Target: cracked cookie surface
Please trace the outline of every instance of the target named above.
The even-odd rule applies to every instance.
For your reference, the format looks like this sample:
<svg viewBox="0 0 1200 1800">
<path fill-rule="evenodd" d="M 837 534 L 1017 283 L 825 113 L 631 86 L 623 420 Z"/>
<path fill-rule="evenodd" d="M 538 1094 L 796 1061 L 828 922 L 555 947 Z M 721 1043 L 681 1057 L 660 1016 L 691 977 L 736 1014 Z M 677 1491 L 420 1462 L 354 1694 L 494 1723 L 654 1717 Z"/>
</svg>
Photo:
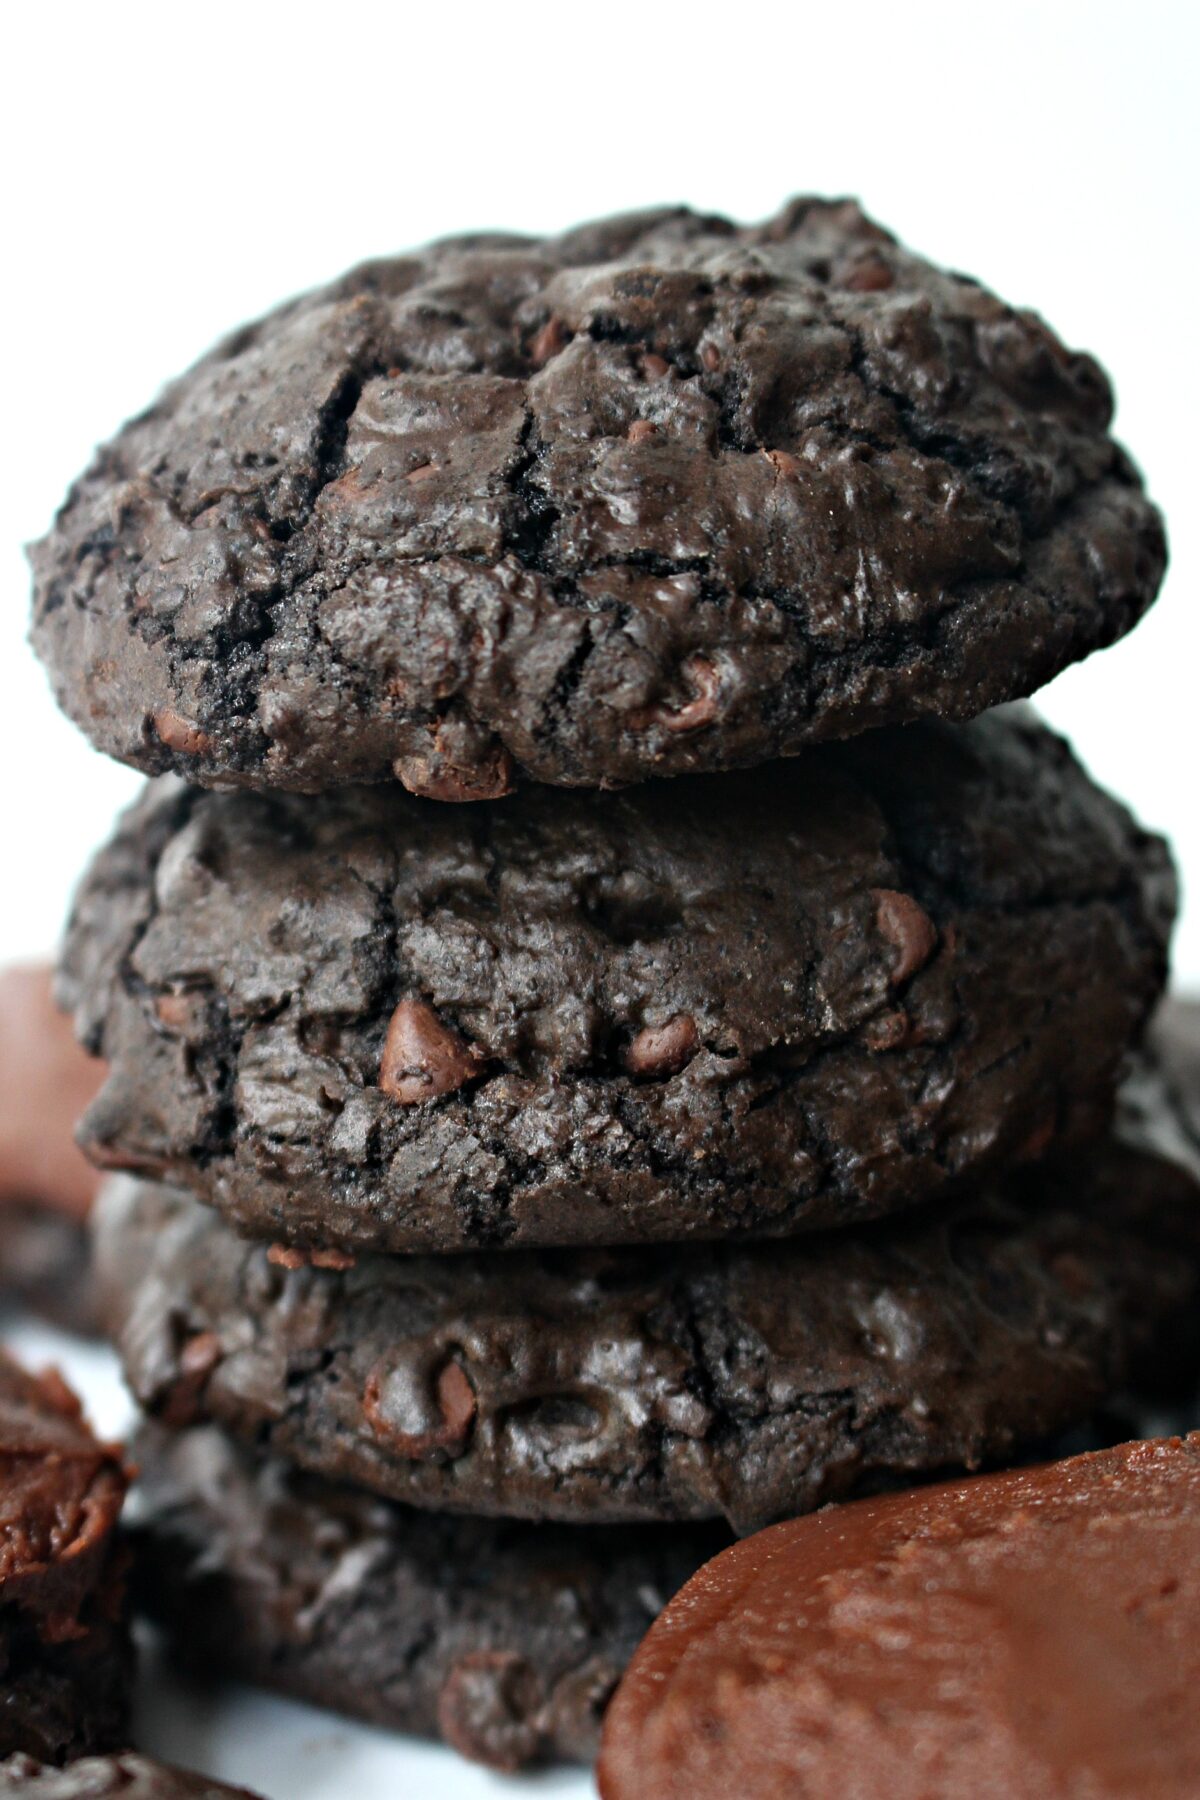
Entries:
<svg viewBox="0 0 1200 1800">
<path fill-rule="evenodd" d="M 169 782 L 147 792 L 85 879 L 67 935 L 62 985 L 84 1040 L 109 1063 L 109 1080 L 83 1121 L 81 1140 L 99 1161 L 177 1180 L 214 1202 L 245 1231 L 300 1251 L 439 1250 L 770 1235 L 884 1215 L 982 1172 L 1103 1131 L 1122 1062 L 1161 986 L 1175 889 L 1165 848 L 1090 783 L 1059 739 L 1015 708 L 971 723 L 878 732 L 755 771 L 583 796 L 530 787 L 504 806 L 440 807 L 385 786 L 319 797 L 212 795 Z"/>
<path fill-rule="evenodd" d="M 123 1743 L 128 1732 L 132 1653 L 124 1611 L 124 1557 L 117 1544 L 117 1524 L 128 1480 L 118 1450 L 97 1440 L 84 1421 L 78 1401 L 54 1369 L 34 1376 L 0 1351 L 0 1758 L 19 1752 L 54 1761 Z"/>
<path fill-rule="evenodd" d="M 188 1665 L 201 1674 L 218 1670 L 395 1729 L 443 1737 L 464 1756 L 507 1770 L 550 1760 L 592 1760 L 604 1707 L 634 1649 L 668 1598 L 730 1538 L 723 1526 L 578 1528 L 438 1515 L 405 1507 L 345 1484 L 330 1483 L 237 1445 L 213 1426 L 173 1432 L 146 1425 L 136 1441 L 140 1502 L 134 1536 L 138 1593 Z"/>
<path fill-rule="evenodd" d="M 811 742 L 932 715 L 964 718 L 1025 693 L 1130 628 L 1156 594 L 1166 555 L 1161 523 L 1127 457 L 1109 436 L 1110 388 L 1091 357 L 1067 351 L 1038 318 L 909 253 L 850 203 L 800 199 L 759 227 L 676 209 L 618 217 L 544 240 L 476 235 L 366 265 L 232 334 L 102 449 L 35 551 L 35 639 L 64 707 L 101 748 L 152 773 L 173 769 L 200 783 L 307 789 L 394 778 L 434 799 L 496 798 L 520 778 L 584 787 L 756 763 Z"/>
<path fill-rule="evenodd" d="M 784 1244 L 515 1253 L 508 1257 L 362 1257 L 349 1269 L 285 1268 L 181 1192 L 121 1178 L 99 1199 L 97 1261 L 106 1314 L 137 1400 L 173 1425 L 208 1420 L 294 1463 L 436 1511 L 599 1522 L 724 1516 L 740 1532 L 879 1484 L 1015 1456 L 1021 1449 L 1087 1420 L 1123 1387 L 1195 1368 L 1200 1266 L 1199 1162 L 1158 1082 L 1144 1076 L 1127 1091 L 1119 1133 L 1056 1164 L 1018 1171 L 960 1200 L 850 1232 L 816 1234 Z"/>
</svg>

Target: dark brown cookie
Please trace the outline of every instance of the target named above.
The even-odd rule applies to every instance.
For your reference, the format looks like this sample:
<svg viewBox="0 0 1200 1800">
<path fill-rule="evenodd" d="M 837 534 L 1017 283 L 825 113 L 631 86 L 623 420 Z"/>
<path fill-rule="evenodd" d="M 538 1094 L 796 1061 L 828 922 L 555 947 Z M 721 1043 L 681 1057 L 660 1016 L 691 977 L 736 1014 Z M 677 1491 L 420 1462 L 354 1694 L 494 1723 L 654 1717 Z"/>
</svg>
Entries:
<svg viewBox="0 0 1200 1800">
<path fill-rule="evenodd" d="M 412 1510 L 343 1484 L 332 1484 L 236 1446 L 213 1426 L 172 1433 L 146 1426 L 134 1446 L 140 1477 L 134 1535 L 138 1594 L 151 1616 L 167 1627 L 178 1654 L 198 1671 L 236 1676 L 396 1729 L 443 1736 L 464 1755 L 506 1770 L 548 1759 L 591 1760 L 603 1709 L 627 1661 L 657 1612 L 682 1583 L 729 1539 L 717 1526 L 569 1527 L 454 1517 Z"/>
<path fill-rule="evenodd" d="M 729 1549 L 697 1575 L 650 1633 L 609 1711 L 598 1774 L 602 1800 L 725 1800 L 737 1793 L 763 1800 L 960 1800 L 967 1795 L 1015 1800 L 1090 1800 L 1101 1795 L 1142 1800 L 1195 1800 L 1200 1784 L 1200 1435 L 1126 1445 L 1062 1462 L 854 1504 L 777 1526 Z"/>
<path fill-rule="evenodd" d="M 0 1765 L 0 1795 L 23 1795 L 32 1800 L 118 1800 L 256 1800 L 246 1789 L 235 1789 L 206 1777 L 186 1772 L 129 1752 L 116 1756 L 83 1758 L 63 1768 L 48 1767 L 26 1756 L 17 1756 Z"/>
<path fill-rule="evenodd" d="M 877 1483 L 1013 1456 L 1024 1446 L 1083 1421 L 1129 1381 L 1195 1364 L 1200 1295 L 1200 1186 L 1193 1171 L 1115 1138 L 1058 1165 L 1025 1170 L 957 1202 L 851 1232 L 815 1234 L 784 1244 L 442 1258 L 362 1257 L 352 1269 L 283 1268 L 199 1203 L 162 1187 L 117 1180 L 98 1201 L 97 1265 L 109 1320 L 137 1399 L 173 1424 L 208 1418 L 313 1470 L 431 1508 L 580 1522 L 725 1516 L 743 1532 Z"/>
<path fill-rule="evenodd" d="M 49 1642 L 35 1621 L 14 1610 L 0 1609 L 0 1759 L 20 1752 L 54 1764 L 95 1751 L 108 1750 L 128 1741 L 134 1651 L 124 1617 L 124 1581 L 122 1577 L 103 1583 L 81 1607 L 74 1622 L 78 1634 Z"/>
<path fill-rule="evenodd" d="M 110 1060 L 110 1080 L 84 1121 L 83 1140 L 98 1160 L 191 1185 L 250 1234 L 307 1249 L 445 1250 L 781 1234 L 876 1216 L 1106 1128 L 1120 1063 L 1162 985 L 1175 890 L 1166 849 L 1088 781 L 1060 739 L 1013 709 L 968 724 L 878 733 L 755 771 L 589 796 L 529 788 L 504 807 L 439 808 L 383 786 L 312 799 L 205 794 L 168 781 L 134 808 L 85 881 L 66 940 L 64 986 L 87 1044 Z"/>
<path fill-rule="evenodd" d="M 123 1614 L 123 1557 L 115 1545 L 115 1530 L 125 1491 L 125 1472 L 116 1452 L 96 1440 L 82 1419 L 76 1398 L 53 1371 L 35 1378 L 0 1352 L 0 1757 L 21 1751 L 51 1762 L 121 1744 L 127 1735 L 131 1652 Z"/>
<path fill-rule="evenodd" d="M 31 1311 L 47 1321 L 76 1334 L 95 1335 L 98 1326 L 91 1272 L 90 1238 L 87 1223 L 40 1202 L 0 1201 L 0 1303 Z"/>
<path fill-rule="evenodd" d="M 963 718 L 1023 693 L 1130 628 L 1156 593 L 1166 557 L 1161 523 L 1128 459 L 1110 437 L 1111 391 L 1094 360 L 1066 350 L 1038 318 L 907 252 L 849 202 L 802 199 L 753 228 L 677 209 L 614 218 L 550 239 L 467 237 L 366 266 L 234 333 L 101 451 L 35 552 L 35 638 L 63 705 L 100 747 L 153 773 L 173 768 L 200 782 L 309 790 L 392 777 L 435 799 L 496 798 L 521 774 L 561 785 L 606 785 L 759 762 L 811 742 L 934 715 Z"/>
</svg>

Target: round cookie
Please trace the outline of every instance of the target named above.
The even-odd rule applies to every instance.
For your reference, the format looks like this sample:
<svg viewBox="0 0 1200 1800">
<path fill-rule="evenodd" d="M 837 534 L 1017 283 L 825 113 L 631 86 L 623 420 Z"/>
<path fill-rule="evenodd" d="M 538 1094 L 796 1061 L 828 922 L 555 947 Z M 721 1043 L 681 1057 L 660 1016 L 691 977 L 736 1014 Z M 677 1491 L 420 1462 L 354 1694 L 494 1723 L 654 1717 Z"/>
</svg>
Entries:
<svg viewBox="0 0 1200 1800">
<path fill-rule="evenodd" d="M 1200 1292 L 1200 1188 L 1195 1171 L 1115 1139 L 1053 1167 L 1022 1171 L 967 1198 L 870 1227 L 771 1244 L 437 1258 L 361 1257 L 352 1268 L 284 1267 L 185 1194 L 126 1179 L 111 1183 L 97 1203 L 97 1270 L 108 1322 L 138 1401 L 171 1424 L 208 1419 L 303 1466 L 431 1509 L 570 1521 L 725 1517 L 742 1532 L 870 1486 L 1005 1457 L 1087 1418 L 1129 1382 L 1196 1367 Z"/>
<path fill-rule="evenodd" d="M 602 1800 L 723 1800 L 737 1792 L 763 1800 L 878 1800 L 958 1800 L 966 1794 L 1011 1800 L 1087 1800 L 1102 1794 L 1152 1800 L 1193 1800 L 1200 1784 L 1200 1433 L 1189 1437 L 1134 1443 L 1055 1464 L 864 1501 L 775 1527 L 728 1549 L 690 1583 L 647 1638 L 609 1711 L 598 1775 Z"/>
<path fill-rule="evenodd" d="M 114 1544 L 127 1477 L 116 1452 L 96 1440 L 81 1417 L 78 1402 L 55 1372 L 31 1376 L 0 1351 L 0 1757 L 22 1752 L 53 1762 L 122 1744 L 128 1729 L 131 1650 L 123 1614 L 123 1557 Z"/>
<path fill-rule="evenodd" d="M 670 1595 L 729 1540 L 721 1527 L 564 1527 L 421 1513 L 347 1485 L 330 1483 L 237 1446 L 213 1426 L 172 1433 L 148 1425 L 135 1443 L 139 1480 L 135 1529 L 136 1598 L 169 1633 L 174 1650 L 201 1675 L 232 1675 L 390 1728 L 443 1737 L 463 1755 L 505 1770 L 553 1759 L 592 1760 L 603 1710 L 637 1643 Z"/>
<path fill-rule="evenodd" d="M 0 1765 L 0 1795 L 23 1795 L 32 1800 L 118 1800 L 256 1800 L 250 1792 L 171 1767 L 128 1751 L 118 1756 L 81 1758 L 64 1768 L 48 1767 L 27 1756 L 17 1756 Z"/>
<path fill-rule="evenodd" d="M 203 784 L 316 789 L 393 778 L 435 799 L 497 798 L 523 774 L 552 784 L 601 786 L 760 762 L 812 742 L 935 715 L 964 718 L 1024 693 L 1131 627 L 1156 594 L 1166 558 L 1162 526 L 1128 458 L 1107 434 L 1113 405 L 1106 377 L 1090 357 L 1067 351 L 1040 319 L 907 252 L 849 202 L 801 199 L 751 228 L 679 208 L 613 218 L 546 240 L 483 234 L 369 264 L 233 333 L 101 450 L 35 551 L 35 639 L 62 704 L 99 747 L 152 773 L 174 769 Z"/>
<path fill-rule="evenodd" d="M 433 1251 L 783 1234 L 881 1215 L 1106 1128 L 1120 1064 L 1162 986 L 1175 890 L 1166 848 L 1091 784 L 1060 740 L 1018 709 L 959 726 L 917 726 L 820 748 L 761 770 L 595 795 L 528 789 L 503 807 L 440 808 L 384 786 L 320 797 L 212 795 L 171 782 L 150 789 L 85 880 L 66 939 L 63 988 L 87 1045 L 110 1062 L 110 1079 L 85 1119 L 80 1140 L 100 1162 L 180 1181 L 216 1204 L 246 1233 L 303 1249 Z"/>
</svg>

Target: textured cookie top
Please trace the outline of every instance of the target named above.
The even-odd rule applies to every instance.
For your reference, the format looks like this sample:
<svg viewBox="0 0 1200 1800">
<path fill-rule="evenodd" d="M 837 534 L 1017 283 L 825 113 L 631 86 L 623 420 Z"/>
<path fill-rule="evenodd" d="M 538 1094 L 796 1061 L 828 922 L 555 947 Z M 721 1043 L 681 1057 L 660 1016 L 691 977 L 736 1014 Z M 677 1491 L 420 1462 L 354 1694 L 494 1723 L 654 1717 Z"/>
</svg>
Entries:
<svg viewBox="0 0 1200 1800">
<path fill-rule="evenodd" d="M 311 789 L 392 777 L 435 798 L 496 797 L 521 773 L 560 785 L 603 785 L 756 762 L 813 741 L 931 714 L 962 718 L 1024 692 L 1130 627 L 1155 595 L 1166 556 L 1160 522 L 1128 460 L 1108 435 L 1111 393 L 1095 362 L 1066 350 L 1039 319 L 910 254 L 850 203 L 799 199 L 761 227 L 675 209 L 619 217 L 545 240 L 478 235 L 364 266 L 232 335 L 103 448 L 35 552 L 35 638 L 64 705 L 100 747 L 151 772 L 174 768 L 198 782 Z"/>
<path fill-rule="evenodd" d="M 729 1549 L 697 1575 L 653 1628 L 609 1711 L 599 1775 L 603 1800 L 721 1800 L 738 1791 L 766 1800 L 889 1794 L 899 1800 L 947 1800 L 967 1794 L 1016 1800 L 1134 1794 L 1150 1800 L 1191 1800 L 1200 1787 L 1200 1433 L 1187 1437 L 1134 1443 L 1042 1467 L 857 1503 L 775 1527 Z"/>
<path fill-rule="evenodd" d="M 113 1448 L 98 1443 L 82 1417 L 79 1402 L 54 1371 L 35 1377 L 0 1352 L 0 1604 L 15 1604 L 37 1616 L 41 1633 L 49 1641 L 74 1636 L 76 1611 L 101 1574 L 125 1492 L 125 1472 Z"/>
<path fill-rule="evenodd" d="M 28 1756 L 16 1756 L 0 1764 L 0 1795 L 25 1795 L 31 1800 L 118 1800 L 213 1800 L 256 1800 L 248 1790 L 232 1788 L 209 1778 L 182 1771 L 129 1752 L 117 1756 L 81 1758 L 62 1768 L 50 1767 Z"/>
<path fill-rule="evenodd" d="M 213 1199 L 247 1232 L 309 1249 L 442 1250 L 788 1232 L 877 1215 L 932 1197 L 956 1181 L 1103 1130 L 1123 1057 L 1161 989 L 1175 888 L 1165 847 L 1091 784 L 1058 738 L 1013 709 L 971 723 L 875 733 L 756 771 L 579 797 L 532 786 L 503 806 L 441 807 L 378 785 L 323 797 L 215 795 L 165 782 L 132 811 L 82 886 L 64 952 L 64 989 L 88 1044 L 108 1059 L 111 1078 L 85 1119 L 81 1140 L 103 1163 L 169 1176 Z"/>
</svg>

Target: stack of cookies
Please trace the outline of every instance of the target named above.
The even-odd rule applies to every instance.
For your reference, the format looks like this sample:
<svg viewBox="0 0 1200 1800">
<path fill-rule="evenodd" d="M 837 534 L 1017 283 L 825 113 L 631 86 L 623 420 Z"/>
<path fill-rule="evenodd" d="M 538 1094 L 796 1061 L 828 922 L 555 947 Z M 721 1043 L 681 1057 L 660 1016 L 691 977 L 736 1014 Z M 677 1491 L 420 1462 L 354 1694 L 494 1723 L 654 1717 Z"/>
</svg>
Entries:
<svg viewBox="0 0 1200 1800">
<path fill-rule="evenodd" d="M 589 1753 L 617 1674 L 669 1593 L 727 1537 L 855 1493 L 1021 1456 L 1187 1356 L 1200 1288 L 1197 1180 L 1151 1139 L 1173 1125 L 1161 1081 L 1131 1060 L 1162 987 L 1176 893 L 1169 857 L 1015 699 L 1131 627 L 1156 594 L 1166 557 L 1160 520 L 1109 427 L 1106 378 L 1037 320 L 906 252 L 851 204 L 800 200 L 755 229 L 679 209 L 612 219 L 545 242 L 486 234 L 365 266 L 230 337 L 102 450 L 36 552 L 36 638 L 64 705 L 100 747 L 157 776 L 85 878 L 67 936 L 61 992 L 109 1075 L 81 1130 L 93 1159 L 126 1172 L 100 1198 L 97 1254 L 108 1319 L 144 1411 L 141 1549 L 145 1592 L 191 1658 L 382 1721 L 429 1731 L 498 1766 Z"/>
</svg>

